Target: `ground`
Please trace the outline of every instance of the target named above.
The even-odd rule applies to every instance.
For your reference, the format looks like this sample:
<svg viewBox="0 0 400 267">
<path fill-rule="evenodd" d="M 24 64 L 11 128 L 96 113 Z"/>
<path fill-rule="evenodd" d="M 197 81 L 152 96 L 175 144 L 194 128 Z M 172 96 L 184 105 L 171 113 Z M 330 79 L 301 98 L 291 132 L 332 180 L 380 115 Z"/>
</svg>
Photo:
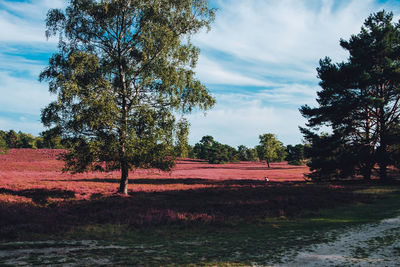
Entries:
<svg viewBox="0 0 400 267">
<path fill-rule="evenodd" d="M 126 197 L 114 194 L 118 188 L 118 173 L 89 173 L 74 175 L 59 172 L 63 163 L 55 159 L 62 150 L 12 150 L 6 155 L 0 155 L 0 265 L 56 265 L 60 266 L 103 265 L 124 266 L 128 265 L 151 266 L 275 266 L 377 265 L 394 266 L 399 260 L 400 228 L 399 224 L 400 190 L 398 184 L 387 185 L 356 183 L 318 184 L 304 182 L 303 175 L 309 171 L 305 166 L 291 166 L 284 163 L 275 163 L 270 170 L 263 162 L 244 162 L 218 165 L 187 159 L 180 160 L 173 172 L 167 173 L 150 170 L 141 170 L 130 173 L 130 195 Z M 269 178 L 270 182 L 265 182 L 265 177 Z"/>
<path fill-rule="evenodd" d="M 307 250 L 297 251 L 297 256 L 291 259 L 287 258 L 284 265 L 291 266 L 370 266 L 399 266 L 400 260 L 400 216 L 383 220 L 378 223 L 368 224 L 349 228 L 339 235 L 335 241 L 315 245 L 306 249 Z"/>
</svg>

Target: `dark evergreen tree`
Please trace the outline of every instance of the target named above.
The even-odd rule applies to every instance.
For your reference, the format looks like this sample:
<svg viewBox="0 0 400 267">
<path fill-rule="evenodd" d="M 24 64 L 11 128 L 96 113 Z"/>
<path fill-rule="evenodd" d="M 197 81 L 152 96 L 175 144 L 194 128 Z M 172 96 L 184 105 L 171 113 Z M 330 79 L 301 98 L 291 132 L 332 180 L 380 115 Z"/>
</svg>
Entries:
<svg viewBox="0 0 400 267">
<path fill-rule="evenodd" d="M 324 158 L 323 162 L 331 160 L 336 163 L 342 161 L 331 155 L 316 152 L 322 148 L 317 147 L 320 137 L 309 130 L 303 129 L 306 140 L 312 144 L 313 154 L 310 164 L 311 168 L 320 170 L 327 175 L 330 168 L 334 177 L 335 173 L 348 174 L 362 174 L 366 180 L 370 179 L 375 163 L 380 165 L 379 175 L 382 180 L 387 180 L 387 167 L 390 162 L 390 152 L 388 148 L 388 140 L 391 130 L 399 123 L 400 108 L 400 25 L 392 22 L 393 14 L 382 11 L 369 16 L 359 34 L 352 36 L 349 41 L 341 40 L 340 45 L 350 53 L 349 61 L 336 64 L 332 63 L 330 59 L 326 58 L 320 61 L 320 66 L 317 70 L 322 89 L 318 94 L 318 107 L 314 108 L 303 106 L 300 110 L 304 117 L 308 119 L 308 127 L 317 131 L 322 126 L 329 126 L 332 130 L 332 137 L 322 137 L 322 139 L 331 138 L 335 141 L 331 144 L 332 149 L 342 151 L 337 156 L 342 155 L 352 164 L 333 164 L 337 169 L 330 167 L 326 170 L 326 165 L 317 165 L 321 162 L 315 158 Z M 348 170 L 349 166 L 353 168 L 352 172 Z"/>
<path fill-rule="evenodd" d="M 33 135 L 24 133 L 20 131 L 18 133 L 18 142 L 17 147 L 20 148 L 36 148 L 35 145 L 35 138 Z"/>
<path fill-rule="evenodd" d="M 289 164 L 294 165 L 302 165 L 305 158 L 304 153 L 304 145 L 300 144 L 298 144 L 294 146 L 290 145 L 286 146 L 286 156 L 285 160 L 287 160 Z"/>
<path fill-rule="evenodd" d="M 193 152 L 196 158 L 207 160 L 210 164 L 219 164 L 229 162 L 238 161 L 239 159 L 238 153 L 236 149 L 228 145 L 220 143 L 214 140 L 213 136 L 204 136 L 199 143 L 196 143 L 193 149 Z"/>
<path fill-rule="evenodd" d="M 18 135 L 14 130 L 10 130 L 6 135 L 6 141 L 8 148 L 17 148 L 18 146 Z"/>
</svg>

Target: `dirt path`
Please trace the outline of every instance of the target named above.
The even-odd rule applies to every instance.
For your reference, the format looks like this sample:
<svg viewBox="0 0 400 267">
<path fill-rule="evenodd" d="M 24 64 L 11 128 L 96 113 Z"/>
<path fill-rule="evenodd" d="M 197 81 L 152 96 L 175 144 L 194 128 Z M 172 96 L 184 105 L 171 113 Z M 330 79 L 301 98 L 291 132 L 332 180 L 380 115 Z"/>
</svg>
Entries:
<svg viewBox="0 0 400 267">
<path fill-rule="evenodd" d="M 62 242 L 48 241 L 26 242 L 19 242 L 1 243 L 0 252 L 0 265 L 4 264 L 14 266 L 41 266 L 45 265 L 64 266 L 97 266 L 111 264 L 112 262 L 107 256 L 110 250 L 126 249 L 128 247 L 109 245 L 100 245 L 97 241 L 89 240 L 82 240 L 80 241 L 66 241 Z M 79 253 L 79 256 L 74 254 Z"/>
<path fill-rule="evenodd" d="M 336 241 L 328 243 L 317 245 L 302 251 L 293 259 L 285 259 L 286 263 L 280 266 L 375 266 L 400 266 L 400 215 L 398 217 L 387 219 L 375 224 L 369 224 L 351 228 L 340 234 Z"/>
</svg>

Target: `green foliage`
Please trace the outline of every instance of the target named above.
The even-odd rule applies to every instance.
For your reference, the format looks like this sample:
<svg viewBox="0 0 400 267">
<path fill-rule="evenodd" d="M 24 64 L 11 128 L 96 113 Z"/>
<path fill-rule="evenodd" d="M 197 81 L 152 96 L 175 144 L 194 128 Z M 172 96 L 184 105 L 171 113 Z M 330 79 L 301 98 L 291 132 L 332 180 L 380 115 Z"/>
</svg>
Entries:
<svg viewBox="0 0 400 267">
<path fill-rule="evenodd" d="M 18 135 L 17 133 L 18 137 L 17 148 L 36 148 L 35 143 L 35 138 L 33 135 L 24 133 L 20 131 L 19 130 Z"/>
<path fill-rule="evenodd" d="M 294 146 L 290 145 L 286 146 L 286 156 L 285 160 L 287 160 L 289 164 L 294 165 L 302 165 L 304 160 L 305 160 L 304 149 L 305 151 L 305 146 L 301 144 L 298 144 Z"/>
<path fill-rule="evenodd" d="M 314 181 L 322 181 L 337 180 L 349 177 L 355 175 L 355 166 L 357 162 L 355 155 L 356 151 L 345 145 L 340 134 L 335 134 L 331 135 L 327 134 L 323 134 L 319 135 L 305 129 L 301 129 L 306 139 L 311 141 L 312 145 L 310 149 L 308 149 L 308 155 L 311 159 L 307 164 L 312 172 L 306 176 Z"/>
<path fill-rule="evenodd" d="M 185 119 L 181 119 L 176 125 L 176 142 L 175 147 L 176 155 L 177 157 L 186 158 L 189 156 L 189 147 L 188 140 L 190 123 Z"/>
<path fill-rule="evenodd" d="M 59 149 L 68 148 L 68 146 L 66 140 L 62 140 L 61 136 L 61 132 L 56 128 L 54 128 L 42 132 L 39 138 L 37 138 L 36 143 L 37 148 L 42 148 Z"/>
<path fill-rule="evenodd" d="M 269 169 L 270 167 L 270 163 L 273 162 L 278 162 L 283 161 L 286 155 L 286 153 L 284 145 L 277 138 L 274 134 L 268 133 L 259 136 L 260 142 L 260 143 L 256 148 L 258 155 L 259 159 L 261 160 L 265 160 L 268 166 Z"/>
<path fill-rule="evenodd" d="M 400 169 L 400 124 L 399 124 L 390 131 L 388 137 L 388 143 L 389 149 L 388 147 L 390 158 L 390 163 L 394 165 L 398 169 Z"/>
<path fill-rule="evenodd" d="M 9 130 L 11 131 L 7 132 L 6 137 L 5 135 L 6 141 L 8 148 L 17 148 L 18 146 L 18 134 L 13 130 Z"/>
<path fill-rule="evenodd" d="M 309 130 L 303 129 L 306 139 L 311 143 L 314 157 L 310 163 L 311 168 L 320 170 L 324 175 L 329 176 L 329 171 L 335 178 L 339 172 L 344 179 L 345 174 L 362 174 L 366 180 L 370 179 L 373 170 L 376 164 L 380 166 L 379 174 L 382 180 L 387 180 L 387 169 L 393 151 L 389 150 L 390 134 L 399 122 L 400 110 L 400 24 L 392 24 L 393 14 L 382 11 L 368 17 L 359 34 L 351 36 L 349 41 L 341 40 L 340 45 L 350 53 L 349 61 L 336 64 L 332 63 L 330 58 L 320 59 L 320 66 L 317 70 L 322 89 L 318 94 L 317 101 L 320 107 L 314 108 L 303 106 L 300 110 L 303 116 L 308 119 Z M 329 126 L 332 130 L 332 137 L 323 137 L 323 139 L 330 138 L 335 141 L 330 145 L 331 150 L 342 151 L 338 154 L 317 153 L 322 149 L 316 146 L 321 142 L 317 134 L 313 134 L 309 131 L 318 131 L 321 126 Z M 352 164 L 337 164 L 341 160 L 342 155 Z M 318 164 L 332 160 L 332 166 L 327 168 L 328 164 Z M 353 170 L 348 170 L 350 165 Z"/>
<path fill-rule="evenodd" d="M 257 161 L 258 159 L 257 153 L 256 149 L 252 148 L 249 148 L 243 145 L 239 145 L 241 146 L 238 146 L 238 156 L 240 161 Z"/>
<path fill-rule="evenodd" d="M 0 130 L 0 153 L 6 153 L 8 149 L 8 148 L 6 140 L 6 132 Z"/>
<path fill-rule="evenodd" d="M 174 132 L 177 127 L 174 114 L 190 112 L 193 108 L 208 109 L 214 105 L 215 101 L 201 82 L 195 78 L 194 71 L 200 50 L 192 44 L 190 36 L 204 28 L 208 28 L 214 16 L 214 10 L 210 9 L 206 0 L 184 0 L 180 1 L 158 0 L 153 1 L 141 0 L 102 1 L 88 0 L 83 1 L 71 0 L 65 11 L 55 9 L 48 11 L 46 36 L 60 35 L 59 51 L 50 58 L 48 67 L 41 74 L 39 79 L 49 81 L 49 91 L 57 95 L 58 99 L 46 107 L 42 113 L 42 121 L 45 126 L 57 129 L 70 144 L 69 154 L 65 155 L 66 169 L 75 172 L 90 170 L 121 170 L 121 183 L 120 192 L 127 194 L 128 169 L 156 167 L 168 171 L 174 164 Z"/>
<path fill-rule="evenodd" d="M 19 131 L 17 134 L 14 130 L 6 131 L 0 131 L 0 149 L 5 153 L 8 149 L 15 148 L 24 148 L 37 149 L 48 148 L 52 149 L 54 148 L 59 149 L 68 148 L 67 143 L 63 140 L 61 138 L 58 132 L 53 130 L 46 131 L 40 134 L 41 136 L 36 137 L 31 134 L 25 133 Z"/>
<path fill-rule="evenodd" d="M 213 136 L 204 136 L 199 143 L 196 143 L 193 149 L 193 153 L 196 158 L 207 160 L 210 164 L 218 164 L 235 161 L 238 161 L 238 153 L 235 148 L 231 147 L 228 145 L 220 143 L 214 140 Z"/>
</svg>

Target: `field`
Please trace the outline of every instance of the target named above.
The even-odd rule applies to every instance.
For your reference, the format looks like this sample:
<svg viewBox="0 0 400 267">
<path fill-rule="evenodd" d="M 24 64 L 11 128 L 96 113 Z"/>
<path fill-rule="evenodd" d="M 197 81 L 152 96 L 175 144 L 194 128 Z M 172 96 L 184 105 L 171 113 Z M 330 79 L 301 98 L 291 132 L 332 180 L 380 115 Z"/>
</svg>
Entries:
<svg viewBox="0 0 400 267">
<path fill-rule="evenodd" d="M 268 177 L 270 181 L 303 181 L 303 174 L 309 170 L 304 166 L 291 166 L 284 163 L 274 163 L 269 170 L 265 163 L 253 162 L 234 163 L 221 165 L 187 159 L 178 161 L 175 169 L 171 172 L 162 172 L 155 170 L 137 170 L 130 173 L 130 189 L 132 194 L 139 192 L 156 192 L 176 190 L 184 190 L 219 187 L 230 183 L 235 184 L 264 185 L 264 177 Z M 60 173 L 64 163 L 56 159 L 61 150 L 40 149 L 36 150 L 26 149 L 11 149 L 8 154 L 0 155 L 0 183 L 4 189 L 13 190 L 17 192 L 28 190 L 55 190 L 68 192 L 74 195 L 74 199 L 89 199 L 94 195 L 111 195 L 118 190 L 120 172 L 100 173 L 88 173 L 72 175 L 68 173 Z M 3 195 L 4 201 L 30 201 L 30 198 L 17 193 L 11 194 Z"/>
<path fill-rule="evenodd" d="M 384 218 L 397 215 L 399 204 L 399 185 L 385 186 L 373 184 L 314 184 L 304 182 L 303 175 L 309 171 L 305 166 L 292 166 L 285 163 L 274 163 L 269 170 L 263 162 L 245 162 L 217 165 L 189 159 L 179 160 L 174 170 L 168 173 L 151 170 L 140 170 L 130 173 L 129 196 L 125 197 L 115 194 L 119 184 L 119 172 L 72 174 L 59 172 L 64 164 L 56 159 L 61 150 L 39 150 L 19 149 L 0 156 L 0 260 L 0 264 L 42 264 L 99 265 L 103 264 L 156 266 L 163 265 L 219 265 L 223 266 L 279 263 L 283 258 L 296 255 L 296 251 L 304 247 L 335 239 L 335 232 L 342 228 L 367 223 L 374 223 Z M 270 181 L 266 183 L 264 177 L 268 177 Z M 398 253 L 398 246 L 393 249 Z"/>
</svg>

